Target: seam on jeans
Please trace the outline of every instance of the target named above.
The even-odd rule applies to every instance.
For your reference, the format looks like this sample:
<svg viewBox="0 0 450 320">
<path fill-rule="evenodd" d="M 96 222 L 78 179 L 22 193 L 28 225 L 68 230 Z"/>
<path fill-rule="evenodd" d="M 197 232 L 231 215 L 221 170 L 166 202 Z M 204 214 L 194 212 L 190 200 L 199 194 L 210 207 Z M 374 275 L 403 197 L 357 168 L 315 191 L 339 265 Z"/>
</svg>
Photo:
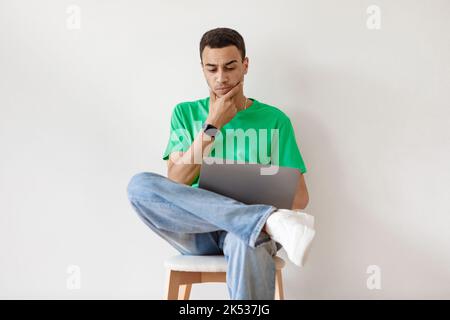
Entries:
<svg viewBox="0 0 450 320">
<path fill-rule="evenodd" d="M 255 247 L 255 245 L 257 238 L 261 232 L 261 230 L 269 215 L 276 210 L 276 208 L 272 206 L 271 206 L 268 211 L 264 213 L 264 214 L 260 219 L 256 225 L 250 236 L 248 244 L 252 247 Z"/>
<path fill-rule="evenodd" d="M 150 202 L 156 204 L 163 204 L 169 207 L 170 208 L 176 208 L 180 210 L 196 216 L 195 214 L 181 207 L 166 200 L 162 202 L 155 202 L 154 200 L 142 198 L 142 199 L 134 197 L 130 197 L 138 201 Z M 220 227 L 217 226 L 205 219 L 203 219 L 205 222 L 217 227 L 218 229 L 216 230 L 220 230 Z M 162 199 L 166 199 L 160 196 L 156 196 Z M 197 216 L 197 218 L 201 219 L 203 218 L 201 218 Z"/>
<path fill-rule="evenodd" d="M 129 200 L 132 201 L 145 202 L 149 202 L 153 204 L 164 204 L 168 206 L 169 207 L 177 207 L 177 206 L 167 201 L 156 201 L 152 199 L 148 199 L 132 196 L 134 197 L 129 197 Z"/>
</svg>

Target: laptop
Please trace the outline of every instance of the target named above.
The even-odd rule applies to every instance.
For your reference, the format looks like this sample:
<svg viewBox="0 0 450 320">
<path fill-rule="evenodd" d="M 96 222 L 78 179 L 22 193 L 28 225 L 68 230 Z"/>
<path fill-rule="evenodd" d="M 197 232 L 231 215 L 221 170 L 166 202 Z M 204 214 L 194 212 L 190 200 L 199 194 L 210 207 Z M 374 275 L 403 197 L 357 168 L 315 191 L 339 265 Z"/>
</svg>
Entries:
<svg viewBox="0 0 450 320">
<path fill-rule="evenodd" d="M 216 163 L 212 161 L 219 158 L 204 157 L 202 162 L 199 179 L 199 188 L 207 190 L 229 197 L 246 204 L 262 204 L 271 205 L 280 209 L 291 209 L 301 173 L 298 169 L 294 168 L 260 164 L 256 163 L 236 163 L 233 159 L 233 163 L 227 163 L 221 159 L 223 163 Z"/>
</svg>

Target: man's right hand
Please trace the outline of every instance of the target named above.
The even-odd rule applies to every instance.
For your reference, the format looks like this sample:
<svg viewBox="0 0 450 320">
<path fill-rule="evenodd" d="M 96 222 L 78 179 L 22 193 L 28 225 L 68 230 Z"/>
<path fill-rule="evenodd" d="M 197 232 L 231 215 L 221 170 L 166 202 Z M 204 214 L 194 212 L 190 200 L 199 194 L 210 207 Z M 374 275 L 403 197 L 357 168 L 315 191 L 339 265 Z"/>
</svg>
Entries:
<svg viewBox="0 0 450 320">
<path fill-rule="evenodd" d="M 206 122 L 213 125 L 219 129 L 232 120 L 238 111 L 236 105 L 235 98 L 238 92 L 243 89 L 243 82 L 241 81 L 236 85 L 228 92 L 223 96 L 219 98 L 215 94 L 210 87 L 210 98 L 209 113 Z"/>
</svg>

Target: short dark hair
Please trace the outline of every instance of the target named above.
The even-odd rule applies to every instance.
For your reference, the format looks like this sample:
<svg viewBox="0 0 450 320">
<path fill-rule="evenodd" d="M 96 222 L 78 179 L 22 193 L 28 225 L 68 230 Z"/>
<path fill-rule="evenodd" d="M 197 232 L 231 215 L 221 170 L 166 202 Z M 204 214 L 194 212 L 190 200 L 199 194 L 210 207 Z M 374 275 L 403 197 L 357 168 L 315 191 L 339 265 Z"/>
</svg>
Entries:
<svg viewBox="0 0 450 320">
<path fill-rule="evenodd" d="M 202 62 L 202 53 L 205 47 L 208 46 L 211 48 L 221 48 L 226 47 L 232 45 L 236 46 L 240 53 L 243 61 L 247 53 L 246 52 L 245 45 L 243 37 L 236 31 L 232 29 L 228 28 L 216 28 L 206 32 L 202 37 L 200 43 L 200 57 Z"/>
</svg>

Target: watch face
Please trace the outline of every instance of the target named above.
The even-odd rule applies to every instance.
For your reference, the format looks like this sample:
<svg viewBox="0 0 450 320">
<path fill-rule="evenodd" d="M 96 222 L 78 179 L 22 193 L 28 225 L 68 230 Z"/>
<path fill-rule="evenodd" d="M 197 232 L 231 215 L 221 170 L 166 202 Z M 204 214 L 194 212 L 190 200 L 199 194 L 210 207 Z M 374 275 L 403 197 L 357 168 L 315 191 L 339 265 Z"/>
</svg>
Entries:
<svg viewBox="0 0 450 320">
<path fill-rule="evenodd" d="M 218 129 L 215 127 L 209 124 L 205 124 L 203 127 L 205 133 L 210 136 L 214 138 L 217 133 Z"/>
</svg>

